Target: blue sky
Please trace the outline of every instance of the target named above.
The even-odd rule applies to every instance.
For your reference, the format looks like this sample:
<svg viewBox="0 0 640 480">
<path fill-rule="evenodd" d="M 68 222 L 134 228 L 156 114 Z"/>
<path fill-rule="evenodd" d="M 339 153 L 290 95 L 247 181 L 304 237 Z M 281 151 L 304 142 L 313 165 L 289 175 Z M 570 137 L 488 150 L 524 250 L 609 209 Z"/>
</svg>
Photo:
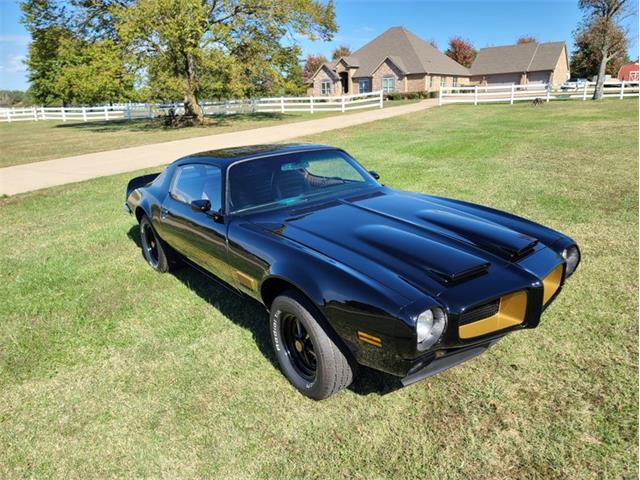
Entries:
<svg viewBox="0 0 640 480">
<path fill-rule="evenodd" d="M 420 1 L 402 0 L 391 1 L 375 0 L 335 0 L 339 30 L 332 42 L 313 42 L 302 39 L 300 43 L 305 53 L 322 53 L 329 57 L 333 48 L 340 44 L 346 44 L 354 50 L 392 26 L 403 26 L 427 40 L 434 39 L 443 51 L 450 36 L 460 35 L 470 40 L 478 48 L 486 46 L 512 44 L 521 34 L 533 35 L 541 41 L 555 41 L 564 40 L 572 48 L 572 32 L 582 17 L 577 7 L 577 0 L 506 0 L 496 1 L 474 0 L 451 0 L 447 1 L 425 0 Z M 26 71 L 22 62 L 26 55 L 29 36 L 19 21 L 20 12 L 17 0 L 0 0 L 0 89 L 27 89 Z M 637 59 L 638 31 L 638 18 L 628 20 L 633 32 L 630 56 Z"/>
</svg>

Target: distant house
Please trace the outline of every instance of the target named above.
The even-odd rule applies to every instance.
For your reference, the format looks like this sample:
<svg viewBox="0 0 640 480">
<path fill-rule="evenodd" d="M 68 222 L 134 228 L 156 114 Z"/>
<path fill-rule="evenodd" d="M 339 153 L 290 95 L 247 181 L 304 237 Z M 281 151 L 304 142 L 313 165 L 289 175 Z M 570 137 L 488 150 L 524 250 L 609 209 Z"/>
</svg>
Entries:
<svg viewBox="0 0 640 480">
<path fill-rule="evenodd" d="M 386 92 L 411 92 L 436 90 L 443 86 L 455 86 L 468 83 L 469 73 L 468 69 L 441 53 L 438 49 L 402 27 L 392 27 L 350 55 L 322 65 L 308 82 L 308 94 L 316 96 L 338 95 L 369 92 L 382 90 Z"/>
<path fill-rule="evenodd" d="M 479 51 L 470 69 L 471 83 L 491 85 L 503 85 L 545 83 L 550 83 L 557 86 L 563 83 L 570 77 L 567 50 L 565 42 L 549 42 L 547 43 L 534 43 L 484 48 Z"/>
<path fill-rule="evenodd" d="M 618 79 L 621 81 L 640 81 L 639 65 L 636 61 L 636 63 L 632 63 L 623 65 L 620 69 L 618 73 Z"/>
</svg>

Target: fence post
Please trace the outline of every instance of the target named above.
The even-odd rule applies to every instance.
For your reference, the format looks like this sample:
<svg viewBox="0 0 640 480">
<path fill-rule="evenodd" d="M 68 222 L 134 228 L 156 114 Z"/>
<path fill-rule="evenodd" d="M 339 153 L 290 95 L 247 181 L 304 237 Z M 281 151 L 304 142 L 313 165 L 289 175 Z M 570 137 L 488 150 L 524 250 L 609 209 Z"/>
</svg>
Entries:
<svg viewBox="0 0 640 480">
<path fill-rule="evenodd" d="M 285 112 L 284 100 L 284 97 L 281 96 L 280 99 L 281 109 L 280 107 L 281 113 L 283 113 Z"/>
<path fill-rule="evenodd" d="M 224 105 L 225 111 L 225 115 L 229 115 L 230 113 L 230 107 L 229 100 L 225 100 Z"/>
<path fill-rule="evenodd" d="M 11 111 L 12 110 L 8 109 L 6 111 L 7 118 L 7 122 L 10 123 L 11 123 Z"/>
<path fill-rule="evenodd" d="M 61 110 L 62 118 L 63 122 L 66 122 L 66 114 L 64 104 L 61 108 Z"/>
<path fill-rule="evenodd" d="M 345 112 L 345 98 L 343 95 L 341 98 L 341 112 Z"/>
<path fill-rule="evenodd" d="M 475 85 L 474 92 L 474 105 L 477 105 L 478 103 L 478 85 Z"/>
<path fill-rule="evenodd" d="M 551 84 L 547 84 L 546 93 L 546 102 L 549 102 L 550 100 L 551 86 L 552 88 Z"/>
<path fill-rule="evenodd" d="M 620 96 L 619 98 L 622 99 L 624 98 L 624 94 L 625 82 L 623 81 L 621 85 Z"/>
<path fill-rule="evenodd" d="M 45 120 L 46 118 L 46 116 L 45 111 L 43 106 L 41 106 L 40 109 L 40 115 L 42 120 Z"/>
<path fill-rule="evenodd" d="M 87 122 L 86 108 L 83 104 L 82 109 L 83 121 L 86 122 Z"/>
<path fill-rule="evenodd" d="M 132 104 L 128 103 L 126 105 L 126 114 L 127 120 L 131 120 L 132 116 L 131 109 L 131 105 Z"/>
<path fill-rule="evenodd" d="M 382 89 L 379 93 L 379 108 L 383 109 L 383 104 L 384 100 L 383 98 L 383 94 Z"/>
<path fill-rule="evenodd" d="M 441 86 L 439 90 L 438 103 L 439 107 L 440 106 L 442 105 L 443 93 L 443 87 Z"/>
<path fill-rule="evenodd" d="M 511 92 L 510 103 L 512 106 L 514 102 L 515 86 L 513 83 L 511 86 Z"/>
<path fill-rule="evenodd" d="M 585 101 L 587 97 L 587 92 L 588 82 L 586 82 L 584 83 L 583 92 L 583 96 L 582 100 Z"/>
<path fill-rule="evenodd" d="M 35 121 L 38 121 L 38 117 L 37 110 L 35 106 L 33 106 L 32 109 L 32 113 Z"/>
<path fill-rule="evenodd" d="M 314 98 L 312 95 L 310 98 L 310 113 L 314 114 Z"/>
<path fill-rule="evenodd" d="M 104 112 L 104 118 L 105 120 L 109 120 L 108 107 L 106 104 L 103 108 Z"/>
</svg>

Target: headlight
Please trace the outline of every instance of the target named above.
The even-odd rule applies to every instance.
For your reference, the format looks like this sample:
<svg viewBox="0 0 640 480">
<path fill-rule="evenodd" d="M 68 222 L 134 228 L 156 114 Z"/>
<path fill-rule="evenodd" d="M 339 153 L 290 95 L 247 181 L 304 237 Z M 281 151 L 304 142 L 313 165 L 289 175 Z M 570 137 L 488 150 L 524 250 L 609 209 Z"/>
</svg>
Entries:
<svg viewBox="0 0 640 480">
<path fill-rule="evenodd" d="M 417 346 L 419 350 L 426 350 L 435 344 L 440 338 L 445 329 L 447 321 L 446 313 L 440 308 L 433 308 L 428 310 L 427 310 L 419 315 L 416 322 Z"/>
<path fill-rule="evenodd" d="M 565 259 L 566 263 L 566 270 L 565 277 L 569 277 L 576 269 L 579 263 L 580 259 L 580 254 L 577 246 L 574 245 L 564 250 L 561 255 Z"/>
</svg>

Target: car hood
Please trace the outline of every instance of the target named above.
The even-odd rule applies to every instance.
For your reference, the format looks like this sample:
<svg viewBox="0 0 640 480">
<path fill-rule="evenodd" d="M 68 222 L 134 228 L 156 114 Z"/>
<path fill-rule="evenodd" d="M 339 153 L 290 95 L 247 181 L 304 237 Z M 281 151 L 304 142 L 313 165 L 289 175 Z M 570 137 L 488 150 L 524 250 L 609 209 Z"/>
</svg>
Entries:
<svg viewBox="0 0 640 480">
<path fill-rule="evenodd" d="M 291 210 L 270 231 L 313 249 L 381 281 L 390 274 L 419 288 L 430 292 L 474 278 L 494 268 L 517 262 L 555 238 L 556 233 L 539 225 L 504 213 L 457 201 L 382 188 L 362 195 L 331 200 L 303 208 Z"/>
</svg>

